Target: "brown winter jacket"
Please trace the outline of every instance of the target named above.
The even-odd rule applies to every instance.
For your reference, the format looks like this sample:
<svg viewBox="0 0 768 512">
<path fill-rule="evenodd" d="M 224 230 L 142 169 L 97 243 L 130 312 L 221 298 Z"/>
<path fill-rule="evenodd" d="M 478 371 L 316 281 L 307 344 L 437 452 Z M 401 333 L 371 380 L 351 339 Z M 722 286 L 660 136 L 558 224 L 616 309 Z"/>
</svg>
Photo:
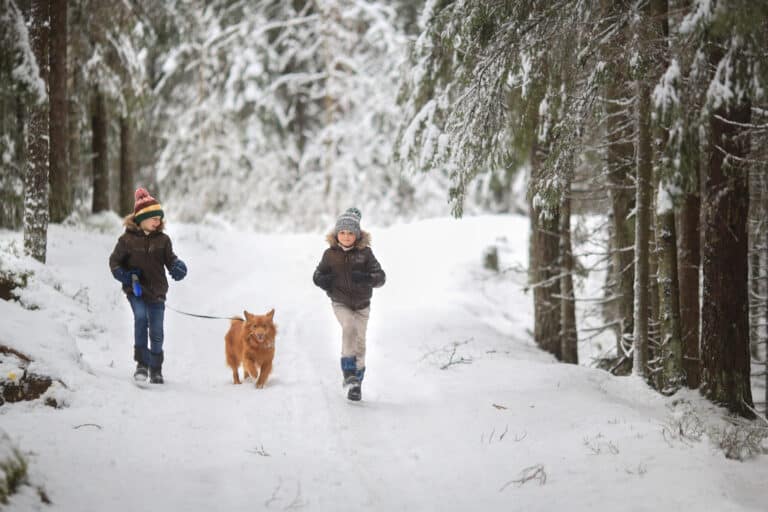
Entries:
<svg viewBox="0 0 768 512">
<path fill-rule="evenodd" d="M 141 270 L 140 281 L 142 289 L 142 295 L 147 302 L 161 302 L 165 300 L 168 289 L 168 283 L 165 272 L 165 268 L 169 269 L 178 258 L 173 252 L 171 240 L 162 230 L 162 223 L 158 230 L 147 235 L 135 224 L 133 215 L 129 215 L 124 219 L 125 233 L 120 236 L 109 260 L 110 271 L 114 271 L 118 267 L 122 267 L 127 270 L 136 269 Z M 127 295 L 132 293 L 131 286 L 123 286 L 123 290 Z"/>
<path fill-rule="evenodd" d="M 326 238 L 330 246 L 324 253 L 321 260 L 314 273 L 313 280 L 316 285 L 320 285 L 318 279 L 325 275 L 333 275 L 332 287 L 326 292 L 332 301 L 341 303 L 355 310 L 363 309 L 369 306 L 372 295 L 372 288 L 382 286 L 385 282 L 386 276 L 370 247 L 370 234 L 361 230 L 361 235 L 352 249 L 346 251 L 342 249 L 333 233 L 328 234 Z M 357 271 L 371 274 L 371 283 L 357 283 L 352 281 L 352 271 Z"/>
</svg>

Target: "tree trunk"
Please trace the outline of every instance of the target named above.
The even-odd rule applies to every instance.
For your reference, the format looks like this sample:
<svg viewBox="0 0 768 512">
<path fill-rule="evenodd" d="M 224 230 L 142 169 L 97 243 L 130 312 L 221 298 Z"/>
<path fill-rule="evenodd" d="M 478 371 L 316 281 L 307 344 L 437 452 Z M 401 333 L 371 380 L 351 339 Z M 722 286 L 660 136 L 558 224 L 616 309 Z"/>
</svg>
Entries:
<svg viewBox="0 0 768 512">
<path fill-rule="evenodd" d="M 629 218 L 635 204 L 632 181 L 634 150 L 631 139 L 632 123 L 625 107 L 617 104 L 624 96 L 622 88 L 617 85 L 624 82 L 624 74 L 616 72 L 607 86 L 606 123 L 608 143 L 606 161 L 610 186 L 609 192 L 612 206 L 613 232 L 613 253 L 614 285 L 615 293 L 618 297 L 618 315 L 619 327 L 617 339 L 617 358 L 630 350 L 634 328 L 633 310 L 634 306 L 634 271 L 632 246 L 634 242 L 634 220 Z"/>
<path fill-rule="evenodd" d="M 48 201 L 49 151 L 48 137 L 49 133 L 49 110 L 48 98 L 40 98 L 31 110 L 29 120 L 28 163 L 25 175 L 24 224 L 24 245 L 25 253 L 44 263 L 46 259 L 47 231 L 49 218 Z M 30 37 L 31 45 L 40 69 L 40 76 L 48 86 L 48 43 L 50 28 L 48 0 L 34 0 L 30 12 L 31 22 Z"/>
<path fill-rule="evenodd" d="M 67 59 L 67 1 L 52 1 L 51 7 L 50 72 L 50 213 L 51 222 L 61 222 L 72 212 L 71 201 L 71 180 L 67 153 L 68 145 L 68 122 Z"/>
<path fill-rule="evenodd" d="M 534 213 L 538 218 L 537 226 L 534 235 L 536 239 L 534 246 L 536 251 L 536 255 L 534 263 L 537 267 L 537 281 L 534 289 L 535 309 L 535 323 L 534 334 L 536 341 L 541 348 L 553 354 L 558 360 L 562 360 L 562 344 L 560 338 L 561 329 L 560 320 L 561 315 L 560 294 L 560 279 L 558 275 L 560 271 L 559 252 L 560 242 L 558 234 L 559 226 L 559 214 L 543 214 L 541 209 L 534 207 Z"/>
<path fill-rule="evenodd" d="M 764 287 L 764 293 L 766 298 L 763 302 L 763 317 L 766 323 L 763 327 L 765 335 L 764 341 L 765 367 L 765 417 L 768 418 L 768 226 L 765 225 L 768 223 L 768 179 L 764 174 L 762 178 L 763 192 L 763 251 L 763 259 L 765 263 L 762 276 Z"/>
<path fill-rule="evenodd" d="M 531 197 L 530 210 L 532 235 L 531 252 L 532 256 L 530 263 L 534 286 L 534 339 L 542 349 L 553 354 L 558 360 L 562 359 L 561 327 L 560 282 L 560 265 L 559 258 L 560 240 L 558 235 L 559 227 L 559 212 L 544 212 Z M 548 151 L 548 141 L 539 141 L 535 135 L 531 153 L 531 187 L 541 178 L 540 173 Z M 532 132 L 537 133 L 538 116 Z M 537 111 L 539 102 L 533 101 Z"/>
<path fill-rule="evenodd" d="M 749 191 L 750 195 L 749 213 L 749 257 L 750 261 L 749 272 L 750 297 L 749 301 L 750 333 L 750 349 L 752 364 L 763 361 L 766 366 L 766 380 L 768 385 L 768 333 L 766 329 L 768 325 L 768 315 L 766 315 L 766 304 L 768 304 L 768 283 L 766 275 L 768 271 L 768 262 L 765 258 L 768 245 L 767 229 L 768 217 L 768 210 L 766 206 L 768 192 L 767 181 L 764 168 L 754 167 L 750 171 Z M 768 387 L 766 387 L 766 397 L 765 410 L 768 415 Z M 756 145 L 762 142 L 759 138 L 755 138 Z"/>
<path fill-rule="evenodd" d="M 23 224 L 23 172 L 25 168 L 23 164 L 24 139 L 25 133 L 23 119 L 20 123 L 17 109 L 24 106 L 19 89 L 10 78 L 16 65 L 13 48 L 1 47 L 0 52 L 0 135 L 0 164 L 0 228 L 16 230 L 21 228 Z M 5 23 L 12 23 L 11 17 L 22 16 L 18 9 L 14 9 L 12 13 L 6 14 Z M 0 28 L 0 34 L 6 32 Z"/>
<path fill-rule="evenodd" d="M 3 172 L 0 176 L 0 228 L 15 230 L 19 229 L 23 226 L 24 210 L 24 173 L 26 169 L 26 141 L 27 133 L 25 109 L 24 102 L 21 95 L 17 93 L 10 103 L 11 108 L 9 108 L 7 132 L 14 133 L 12 138 L 14 158 L 9 163 L 1 162 Z"/>
<path fill-rule="evenodd" d="M 760 328 L 762 310 L 760 296 L 760 252 L 753 245 L 753 235 L 757 234 L 751 231 L 750 235 L 749 260 L 749 271 L 750 303 L 749 307 L 750 327 L 750 349 L 751 359 L 759 362 L 760 358 L 761 333 Z"/>
<path fill-rule="evenodd" d="M 570 181 L 566 187 L 560 211 L 560 238 L 561 270 L 562 276 L 560 281 L 561 289 L 561 349 L 562 361 L 566 363 L 578 364 L 578 340 L 575 309 L 575 298 L 573 281 L 574 263 L 571 236 L 571 190 Z"/>
<path fill-rule="evenodd" d="M 750 348 L 753 361 L 760 361 L 762 357 L 762 348 L 766 343 L 765 327 L 768 320 L 765 315 L 765 305 L 768 294 L 768 284 L 765 277 L 768 261 L 764 260 L 765 253 L 764 249 L 768 241 L 766 237 L 766 226 L 768 222 L 768 212 L 765 207 L 766 199 L 766 177 L 764 168 L 755 167 L 750 170 L 750 197 L 749 244 L 750 264 L 749 268 L 750 290 Z M 766 358 L 768 358 L 768 347 L 766 347 Z M 760 140 L 756 138 L 755 143 L 760 144 Z"/>
<path fill-rule="evenodd" d="M 82 98 L 86 96 L 82 76 L 77 65 L 73 65 L 72 82 L 68 104 L 69 146 L 68 152 L 70 173 L 72 182 L 71 187 L 71 198 L 73 207 L 84 207 L 91 185 L 88 172 L 83 162 L 82 150 L 81 146 L 82 142 L 83 111 L 82 104 Z"/>
<path fill-rule="evenodd" d="M 69 88 L 68 111 L 69 139 L 68 143 L 69 165 L 71 180 L 71 199 L 73 208 L 85 209 L 92 186 L 91 174 L 88 164 L 83 154 L 83 130 L 87 123 L 90 116 L 86 115 L 88 111 L 85 107 L 89 93 L 88 86 L 85 82 L 83 71 L 83 42 L 77 28 L 85 25 L 83 18 L 83 12 L 84 6 L 71 6 L 68 16 L 71 27 L 76 27 L 70 34 L 70 49 L 68 53 L 71 84 Z"/>
<path fill-rule="evenodd" d="M 652 153 L 650 123 L 650 85 L 641 79 L 637 81 L 638 108 L 638 154 L 636 196 L 635 263 L 634 359 L 633 364 L 633 373 L 643 378 L 647 377 L 649 334 L 650 290 L 649 266 L 650 256 L 649 252 L 652 192 Z"/>
<path fill-rule="evenodd" d="M 534 340 L 540 348 L 553 354 L 558 360 L 562 359 L 561 327 L 560 270 L 559 251 L 560 247 L 559 228 L 559 212 L 546 211 L 534 201 L 534 192 L 538 180 L 542 179 L 542 168 L 549 152 L 550 142 L 548 138 L 541 140 L 538 135 L 539 127 L 539 106 L 545 96 L 547 84 L 549 79 L 548 68 L 545 63 L 540 70 L 535 82 L 533 95 L 528 104 L 528 115 L 531 120 L 531 129 L 532 137 L 530 153 L 529 210 L 531 233 L 529 272 L 533 285 L 534 311 Z"/>
<path fill-rule="evenodd" d="M 661 205 L 657 211 L 657 224 L 656 233 L 658 264 L 658 278 L 660 313 L 661 353 L 663 364 L 663 377 L 661 391 L 667 394 L 673 393 L 682 386 L 685 381 L 683 370 L 683 352 L 680 322 L 679 288 L 677 264 L 676 231 L 674 210 L 670 202 L 668 209 Z M 660 194 L 665 194 L 663 182 L 660 186 Z M 659 201 L 666 200 L 660 196 Z"/>
<path fill-rule="evenodd" d="M 700 298 L 699 294 L 700 258 L 700 222 L 701 204 L 699 192 L 695 191 L 685 194 L 682 200 L 679 223 L 680 227 L 678 251 L 679 255 L 680 321 L 684 357 L 683 364 L 687 385 L 691 389 L 698 388 L 700 381 L 699 368 L 700 364 L 699 343 Z M 692 178 L 692 183 L 699 184 L 698 137 L 695 137 L 694 162 L 691 162 L 691 170 L 696 174 Z"/>
<path fill-rule="evenodd" d="M 620 359 L 630 350 L 634 329 L 634 254 L 632 249 L 635 236 L 635 220 L 629 217 L 635 206 L 635 195 L 633 179 L 634 171 L 634 148 L 632 139 L 633 121 L 626 103 L 632 93 L 628 86 L 628 68 L 624 57 L 616 55 L 616 46 L 626 46 L 626 29 L 621 29 L 616 41 L 602 47 L 603 60 L 608 63 L 605 93 L 605 109 L 606 145 L 605 162 L 611 203 L 612 223 L 612 253 L 611 262 L 613 287 L 608 291 L 616 297 L 616 320 L 619 324 L 616 333 L 616 356 Z M 605 20 L 606 30 L 615 22 L 616 17 L 625 6 L 611 0 L 601 0 L 601 18 Z"/>
<path fill-rule="evenodd" d="M 93 92 L 92 119 L 93 168 L 93 192 L 92 213 L 109 210 L 109 178 L 108 155 L 108 126 L 105 97 L 96 85 Z"/>
<path fill-rule="evenodd" d="M 685 380 L 683 372 L 683 355 L 680 317 L 676 224 L 675 219 L 675 204 L 677 197 L 673 196 L 675 170 L 668 158 L 660 157 L 658 161 L 657 171 L 658 193 L 656 200 L 655 247 L 656 245 L 658 317 L 659 343 L 662 366 L 660 389 L 663 393 L 671 394 L 678 390 Z M 669 65 L 669 51 L 668 47 L 669 35 L 667 0 L 650 0 L 650 26 L 655 58 L 651 69 L 663 69 Z M 663 155 L 669 139 L 669 128 L 663 119 L 657 126 L 658 133 L 655 138 L 659 145 L 659 155 Z"/>
<path fill-rule="evenodd" d="M 750 375 L 749 330 L 748 306 L 749 302 L 748 273 L 748 241 L 747 224 L 749 203 L 748 190 L 748 169 L 742 158 L 748 154 L 749 140 L 741 126 L 733 123 L 749 123 L 751 119 L 751 104 L 748 98 L 738 98 L 717 108 L 710 117 L 710 159 L 705 180 L 704 197 L 705 210 L 703 260 L 702 335 L 701 343 L 703 392 L 710 399 L 745 417 L 753 417 Z M 716 69 L 724 53 L 719 45 L 712 44 L 710 63 Z M 743 65 L 744 55 L 737 49 L 734 60 L 734 66 Z"/>
<path fill-rule="evenodd" d="M 134 200 L 134 192 L 135 176 L 133 152 L 131 123 L 130 118 L 123 115 L 120 119 L 120 181 L 119 204 L 119 214 L 124 215 L 129 213 L 133 210 Z"/>
</svg>

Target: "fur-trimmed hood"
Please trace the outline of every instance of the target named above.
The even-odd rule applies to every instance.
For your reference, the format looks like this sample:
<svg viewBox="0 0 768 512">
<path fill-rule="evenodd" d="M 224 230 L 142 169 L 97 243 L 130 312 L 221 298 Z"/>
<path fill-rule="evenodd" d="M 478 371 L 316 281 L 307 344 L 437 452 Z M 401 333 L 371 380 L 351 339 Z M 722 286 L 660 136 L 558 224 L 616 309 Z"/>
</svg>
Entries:
<svg viewBox="0 0 768 512">
<path fill-rule="evenodd" d="M 315 284 L 324 290 L 332 301 L 343 304 L 354 310 L 360 310 L 369 307 L 373 289 L 381 286 L 385 283 L 386 277 L 370 246 L 371 237 L 368 232 L 361 231 L 361 235 L 351 250 L 343 250 L 338 242 L 334 233 L 329 233 L 326 237 L 330 247 L 324 250 L 322 258 L 313 275 L 313 280 Z"/>
<path fill-rule="evenodd" d="M 369 232 L 361 230 L 361 236 L 356 240 L 354 248 L 361 250 L 371 245 L 371 236 Z M 332 231 L 326 235 L 326 240 L 331 248 L 341 248 L 341 247 L 336 237 L 336 233 Z"/>
<path fill-rule="evenodd" d="M 134 214 L 130 214 L 123 218 L 123 224 L 127 231 L 141 232 L 142 231 L 139 226 L 135 222 L 135 218 Z M 159 232 L 163 232 L 165 225 L 164 219 L 161 219 L 161 222 L 156 231 Z"/>
</svg>

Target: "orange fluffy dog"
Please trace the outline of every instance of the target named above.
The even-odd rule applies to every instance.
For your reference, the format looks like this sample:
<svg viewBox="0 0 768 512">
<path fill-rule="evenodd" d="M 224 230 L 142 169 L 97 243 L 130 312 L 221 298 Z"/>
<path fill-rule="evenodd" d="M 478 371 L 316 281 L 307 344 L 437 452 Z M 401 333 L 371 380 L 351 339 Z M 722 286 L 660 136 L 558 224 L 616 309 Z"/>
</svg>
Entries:
<svg viewBox="0 0 768 512">
<path fill-rule="evenodd" d="M 276 326 L 273 322 L 274 308 L 265 315 L 254 315 L 244 310 L 245 319 L 233 318 L 228 332 L 225 336 L 225 348 L 227 365 L 232 369 L 234 384 L 240 384 L 238 369 L 242 363 L 244 372 L 243 380 L 249 375 L 256 380 L 256 387 L 262 389 L 272 369 L 276 331 Z"/>
</svg>

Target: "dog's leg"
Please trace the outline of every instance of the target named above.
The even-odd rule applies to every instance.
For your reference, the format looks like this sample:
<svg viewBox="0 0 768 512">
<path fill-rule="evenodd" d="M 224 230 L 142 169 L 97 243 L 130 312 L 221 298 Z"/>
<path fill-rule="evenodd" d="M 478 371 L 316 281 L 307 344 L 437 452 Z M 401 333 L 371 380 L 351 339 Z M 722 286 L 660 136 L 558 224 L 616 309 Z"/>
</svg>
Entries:
<svg viewBox="0 0 768 512">
<path fill-rule="evenodd" d="M 235 384 L 241 384 L 238 373 L 238 366 L 232 366 L 233 378 L 234 385 Z"/>
<path fill-rule="evenodd" d="M 263 388 L 271 372 L 272 366 L 272 362 L 265 362 L 262 366 L 260 372 L 256 385 L 257 388 Z"/>
<path fill-rule="evenodd" d="M 245 359 L 243 363 L 244 370 L 254 379 L 256 379 L 259 374 L 258 373 L 257 369 L 254 364 L 254 361 L 249 359 Z"/>
</svg>

